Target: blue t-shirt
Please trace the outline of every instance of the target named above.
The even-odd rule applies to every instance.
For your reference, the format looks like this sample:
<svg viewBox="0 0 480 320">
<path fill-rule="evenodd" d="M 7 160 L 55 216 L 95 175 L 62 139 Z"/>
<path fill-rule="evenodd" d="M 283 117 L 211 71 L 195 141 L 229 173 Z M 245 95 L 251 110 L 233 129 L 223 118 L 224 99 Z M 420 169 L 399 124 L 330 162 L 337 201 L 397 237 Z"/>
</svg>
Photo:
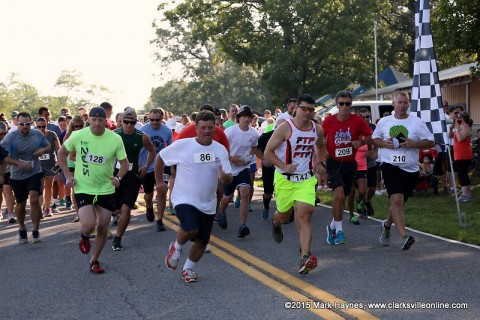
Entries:
<svg viewBox="0 0 480 320">
<path fill-rule="evenodd" d="M 17 130 L 8 133 L 1 142 L 2 147 L 4 148 L 12 159 L 31 162 L 33 169 L 31 170 L 24 170 L 17 166 L 10 165 L 11 179 L 16 180 L 23 180 L 42 172 L 40 161 L 38 157 L 34 155 L 34 152 L 40 148 L 46 147 L 49 143 L 43 133 L 35 129 L 30 129 L 26 135 L 22 134 L 21 131 Z"/>
<path fill-rule="evenodd" d="M 172 131 L 165 126 L 166 125 L 161 125 L 158 130 L 153 129 L 150 123 L 147 123 L 140 128 L 140 130 L 148 135 L 152 142 L 154 146 L 155 150 L 155 154 L 158 154 L 161 150 L 167 146 L 172 144 Z M 142 148 L 140 155 L 140 167 L 145 166 L 147 160 L 148 154 L 148 149 Z M 155 161 L 154 160 L 146 172 L 154 172 L 154 165 Z"/>
</svg>

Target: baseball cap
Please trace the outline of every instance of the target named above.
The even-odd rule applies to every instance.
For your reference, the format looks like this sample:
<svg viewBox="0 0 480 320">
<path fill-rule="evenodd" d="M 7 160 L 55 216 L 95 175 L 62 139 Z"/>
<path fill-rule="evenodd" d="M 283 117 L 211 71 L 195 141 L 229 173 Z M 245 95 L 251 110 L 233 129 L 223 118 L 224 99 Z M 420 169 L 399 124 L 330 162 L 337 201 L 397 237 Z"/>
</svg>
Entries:
<svg viewBox="0 0 480 320">
<path fill-rule="evenodd" d="M 239 117 L 245 115 L 249 116 L 253 115 L 251 106 L 245 105 L 241 105 L 238 111 L 238 112 L 237 116 Z"/>
<path fill-rule="evenodd" d="M 131 118 L 135 120 L 137 120 L 137 115 L 135 109 L 134 109 L 130 107 L 126 107 L 124 110 L 122 118 L 124 119 L 127 118 Z"/>
<path fill-rule="evenodd" d="M 104 109 L 101 107 L 95 107 L 91 109 L 89 113 L 89 117 L 93 117 L 104 118 L 106 119 L 106 114 L 105 109 Z"/>
<path fill-rule="evenodd" d="M 166 121 L 166 125 L 169 129 L 173 130 L 176 129 L 178 123 L 177 123 L 175 119 L 168 119 L 170 120 Z"/>
<path fill-rule="evenodd" d="M 14 118 L 16 118 L 18 116 L 19 112 L 18 111 L 14 111 L 11 113 L 11 117 Z"/>
<path fill-rule="evenodd" d="M 221 112 L 219 108 L 215 108 L 215 110 L 214 114 L 217 115 L 221 115 Z"/>
</svg>

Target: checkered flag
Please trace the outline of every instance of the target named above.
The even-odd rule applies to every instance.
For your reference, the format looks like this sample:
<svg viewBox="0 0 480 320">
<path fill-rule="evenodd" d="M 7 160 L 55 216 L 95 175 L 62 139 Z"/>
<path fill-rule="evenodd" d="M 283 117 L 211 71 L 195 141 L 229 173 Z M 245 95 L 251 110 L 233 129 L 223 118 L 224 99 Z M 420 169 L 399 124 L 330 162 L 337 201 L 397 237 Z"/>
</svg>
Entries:
<svg viewBox="0 0 480 320">
<path fill-rule="evenodd" d="M 433 44 L 430 21 L 430 11 L 429 0 L 416 0 L 415 5 L 415 30 L 416 34 L 415 47 L 415 54 L 414 73 L 410 111 L 415 114 L 424 121 L 429 129 L 434 134 L 435 144 L 447 144 L 449 140 L 448 137 L 445 119 L 445 114 L 441 106 L 443 106 L 436 61 Z"/>
</svg>

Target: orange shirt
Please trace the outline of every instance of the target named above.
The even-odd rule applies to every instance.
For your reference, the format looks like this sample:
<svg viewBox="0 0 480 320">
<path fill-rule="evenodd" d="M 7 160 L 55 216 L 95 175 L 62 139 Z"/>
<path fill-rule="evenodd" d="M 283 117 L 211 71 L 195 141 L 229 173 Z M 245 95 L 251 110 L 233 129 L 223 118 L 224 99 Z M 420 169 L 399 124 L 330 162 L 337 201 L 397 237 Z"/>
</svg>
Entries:
<svg viewBox="0 0 480 320">
<path fill-rule="evenodd" d="M 193 138 L 197 136 L 196 127 L 194 122 L 183 129 L 174 140 L 177 140 L 187 138 Z M 226 148 L 228 153 L 230 151 L 229 147 L 229 143 L 227 138 L 224 132 L 220 127 L 216 126 L 215 125 L 215 130 L 214 134 L 213 139 L 221 144 Z"/>
</svg>

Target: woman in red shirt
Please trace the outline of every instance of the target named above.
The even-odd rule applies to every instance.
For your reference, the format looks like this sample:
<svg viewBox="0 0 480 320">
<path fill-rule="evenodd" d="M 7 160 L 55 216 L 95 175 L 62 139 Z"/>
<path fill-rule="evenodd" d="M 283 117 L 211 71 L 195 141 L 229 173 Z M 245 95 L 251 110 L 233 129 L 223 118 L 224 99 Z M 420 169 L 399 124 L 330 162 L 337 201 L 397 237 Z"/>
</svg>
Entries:
<svg viewBox="0 0 480 320">
<path fill-rule="evenodd" d="M 468 171 L 470 167 L 471 161 L 473 158 L 473 154 L 471 146 L 471 139 L 472 131 L 471 129 L 473 122 L 467 112 L 463 111 L 458 114 L 456 119 L 454 119 L 454 125 L 449 129 L 453 131 L 454 149 L 454 161 L 457 171 L 459 181 L 462 187 L 462 194 L 459 198 L 460 201 L 467 202 L 472 200 L 471 191 L 471 183 L 468 175 Z"/>
</svg>

